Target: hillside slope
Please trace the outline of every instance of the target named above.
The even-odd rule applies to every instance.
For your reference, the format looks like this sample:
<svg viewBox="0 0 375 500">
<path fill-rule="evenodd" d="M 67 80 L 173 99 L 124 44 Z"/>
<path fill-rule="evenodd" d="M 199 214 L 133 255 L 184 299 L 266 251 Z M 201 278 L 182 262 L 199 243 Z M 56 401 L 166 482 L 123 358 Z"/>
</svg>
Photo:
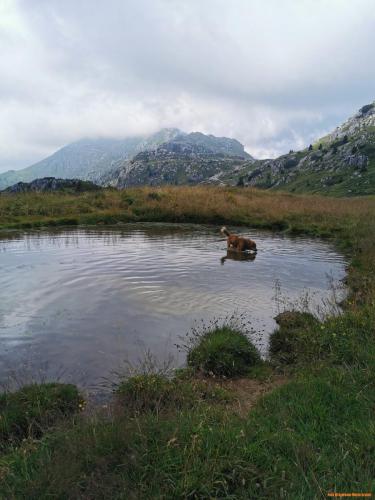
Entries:
<svg viewBox="0 0 375 500">
<path fill-rule="evenodd" d="M 224 173 L 212 181 L 216 183 L 249 185 L 269 189 L 280 189 L 298 192 L 322 193 L 338 196 L 347 196 L 375 194 L 375 102 L 363 107 L 352 117 L 330 134 L 322 138 L 305 150 L 290 153 L 275 159 L 247 162 L 235 173 Z"/>
</svg>

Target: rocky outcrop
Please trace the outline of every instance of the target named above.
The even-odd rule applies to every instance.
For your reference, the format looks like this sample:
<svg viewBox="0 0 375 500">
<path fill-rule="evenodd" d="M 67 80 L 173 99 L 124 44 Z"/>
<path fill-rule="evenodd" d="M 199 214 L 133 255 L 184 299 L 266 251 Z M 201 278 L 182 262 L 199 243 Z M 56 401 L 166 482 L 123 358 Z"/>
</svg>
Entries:
<svg viewBox="0 0 375 500">
<path fill-rule="evenodd" d="M 97 190 L 102 188 L 89 181 L 85 181 L 78 179 L 57 179 L 53 177 L 44 177 L 46 178 L 36 179 L 29 183 L 21 182 L 15 184 L 2 191 L 2 193 L 15 194 L 33 192 L 45 192 L 64 191 L 76 193 L 80 192 Z"/>
<path fill-rule="evenodd" d="M 236 157 L 244 159 L 251 159 L 250 155 L 244 151 L 244 146 L 237 140 L 224 137 L 216 137 L 212 135 L 207 135 L 197 132 L 187 134 L 179 134 L 171 140 L 160 145 L 158 149 L 160 153 L 167 152 L 190 156 L 196 155 L 199 156 L 208 156 L 215 155 L 232 157 Z"/>
<path fill-rule="evenodd" d="M 113 172 L 111 178 L 107 179 L 107 184 L 111 185 L 118 188 L 147 185 L 157 186 L 169 184 L 178 185 L 192 185 L 205 182 L 212 177 L 223 172 L 230 172 L 243 164 L 244 159 L 236 157 L 225 157 L 218 155 L 211 155 L 183 154 L 162 150 L 142 154 L 136 155 L 135 159 L 122 166 L 118 171 Z"/>
<path fill-rule="evenodd" d="M 236 140 L 197 133 L 181 134 L 162 144 L 155 149 L 139 153 L 130 161 L 125 162 L 119 167 L 101 178 L 101 183 L 121 188 L 132 186 L 172 184 L 176 185 L 185 184 L 197 184 L 209 181 L 213 177 L 225 173 L 237 171 L 244 163 L 254 161 L 252 157 L 244 151 L 243 145 Z"/>
</svg>

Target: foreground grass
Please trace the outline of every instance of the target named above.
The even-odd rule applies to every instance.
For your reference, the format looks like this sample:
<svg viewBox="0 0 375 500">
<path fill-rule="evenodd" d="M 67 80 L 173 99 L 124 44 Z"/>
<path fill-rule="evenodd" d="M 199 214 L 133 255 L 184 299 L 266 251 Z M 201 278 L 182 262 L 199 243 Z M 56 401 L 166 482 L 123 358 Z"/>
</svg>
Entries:
<svg viewBox="0 0 375 500">
<path fill-rule="evenodd" d="M 240 223 L 329 236 L 349 255 L 348 281 L 351 292 L 341 316 L 329 318 L 323 323 L 307 320 L 291 326 L 281 325 L 282 334 L 276 338 L 272 370 L 289 374 L 290 382 L 262 398 L 246 417 L 238 415 L 229 404 L 228 394 L 202 386 L 192 379 L 141 378 L 123 382 L 118 389 L 118 412 L 107 417 L 76 418 L 45 432 L 43 437 L 32 437 L 5 450 L 0 460 L 0 498 L 164 498 L 285 498 L 302 499 L 325 498 L 328 492 L 375 492 L 375 423 L 375 202 L 374 198 L 343 200 L 241 190 L 200 187 L 128 190 L 123 192 L 108 191 L 71 197 L 64 195 L 28 195 L 24 198 L 0 197 L 0 219 L 3 228 L 58 223 L 66 216 L 77 222 L 91 223 L 142 220 Z M 79 209 L 80 203 L 87 207 L 86 215 Z"/>
<path fill-rule="evenodd" d="M 140 498 L 324 498 L 328 491 L 374 491 L 374 428 L 372 413 L 375 402 L 374 391 L 364 392 L 373 382 L 373 374 L 365 371 L 359 376 L 349 368 L 337 367 L 300 375 L 293 381 L 264 398 L 247 418 L 241 418 L 221 404 L 221 400 L 181 407 L 158 413 L 147 411 L 140 414 L 126 414 L 110 419 L 77 420 L 74 425 L 59 428 L 47 435 L 41 442 L 27 443 L 21 448 L 3 457 L 0 464 L 3 476 L 0 491 L 5 498 Z"/>
</svg>

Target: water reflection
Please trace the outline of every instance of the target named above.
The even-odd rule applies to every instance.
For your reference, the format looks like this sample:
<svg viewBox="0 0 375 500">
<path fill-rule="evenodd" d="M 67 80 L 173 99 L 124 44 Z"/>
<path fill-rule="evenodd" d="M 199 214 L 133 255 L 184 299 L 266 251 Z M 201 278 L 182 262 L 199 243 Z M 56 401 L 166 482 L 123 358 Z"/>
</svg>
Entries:
<svg viewBox="0 0 375 500">
<path fill-rule="evenodd" d="M 222 265 L 224 265 L 226 260 L 243 261 L 248 261 L 252 262 L 256 259 L 256 255 L 258 255 L 254 252 L 239 252 L 235 250 L 228 249 L 226 255 L 220 258 L 220 261 Z"/>
</svg>

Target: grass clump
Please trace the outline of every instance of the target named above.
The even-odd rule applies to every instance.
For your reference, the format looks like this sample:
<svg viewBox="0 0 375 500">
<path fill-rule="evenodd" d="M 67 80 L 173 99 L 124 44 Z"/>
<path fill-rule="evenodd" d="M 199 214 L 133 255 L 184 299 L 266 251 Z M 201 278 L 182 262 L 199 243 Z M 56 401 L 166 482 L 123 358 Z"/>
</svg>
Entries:
<svg viewBox="0 0 375 500">
<path fill-rule="evenodd" d="M 16 444 L 23 439 L 29 437 L 38 437 L 43 433 L 44 429 L 52 425 L 60 418 L 69 415 L 78 410 L 79 406 L 83 404 L 77 388 L 73 385 L 67 384 L 50 383 L 46 384 L 32 384 L 12 393 L 6 393 L 0 394 L 0 449 L 12 444 Z"/>
<path fill-rule="evenodd" d="M 311 329 L 316 328 L 319 323 L 317 319 L 311 314 L 307 312 L 291 311 L 284 311 L 276 316 L 275 321 L 280 327 L 271 334 L 269 345 L 269 351 L 272 357 L 283 363 L 289 364 L 295 362 L 303 350 L 303 344 L 306 340 L 305 337 L 311 334 Z"/>
<path fill-rule="evenodd" d="M 149 374 L 142 374 L 131 377 L 121 382 L 116 389 L 117 399 L 124 409 L 130 412 L 159 412 L 165 409 L 178 409 L 195 406 L 202 402 L 225 402 L 230 400 L 230 395 L 225 389 L 218 387 L 211 386 L 203 381 L 180 377 L 170 378 L 164 375 L 151 373 Z"/>
<path fill-rule="evenodd" d="M 168 378 L 158 374 L 142 374 L 131 377 L 120 383 L 116 391 L 119 400 L 126 408 L 141 411 L 147 409 L 154 410 L 166 406 L 175 401 L 178 396 L 175 391 L 174 384 Z"/>
<path fill-rule="evenodd" d="M 251 367 L 261 362 L 259 353 L 246 334 L 229 326 L 224 325 L 211 330 L 205 331 L 188 353 L 187 359 L 188 365 L 205 374 L 229 377 L 237 376 L 246 374 Z"/>
<path fill-rule="evenodd" d="M 323 322 L 318 321 L 314 316 L 307 312 L 287 311 L 280 314 L 275 318 L 279 325 L 278 329 L 271 335 L 269 348 L 272 362 L 290 365 L 295 365 L 293 369 L 299 365 L 300 370 L 317 364 L 328 363 L 332 366 L 344 365 L 350 367 L 371 367 L 375 358 L 375 317 L 373 305 L 363 305 L 359 308 L 348 309 L 336 316 L 329 317 Z"/>
</svg>

